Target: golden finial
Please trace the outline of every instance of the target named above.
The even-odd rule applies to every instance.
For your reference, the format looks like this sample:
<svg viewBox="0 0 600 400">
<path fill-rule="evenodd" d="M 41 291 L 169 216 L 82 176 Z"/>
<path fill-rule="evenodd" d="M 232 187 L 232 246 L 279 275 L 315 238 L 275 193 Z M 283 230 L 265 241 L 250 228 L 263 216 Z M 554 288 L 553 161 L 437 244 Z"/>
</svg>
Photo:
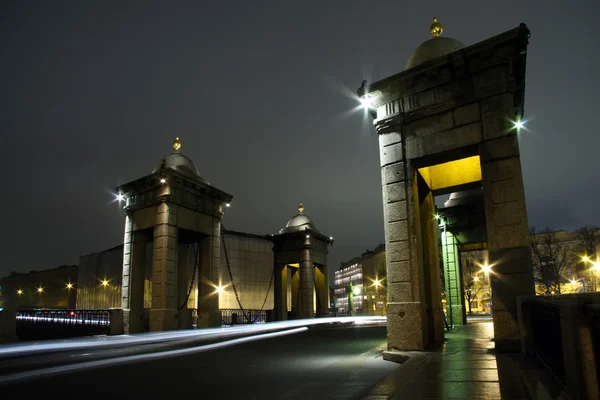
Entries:
<svg viewBox="0 0 600 400">
<path fill-rule="evenodd" d="M 438 37 L 442 34 L 443 30 L 443 26 L 439 23 L 437 18 L 433 18 L 433 22 L 430 27 L 430 31 L 431 33 L 434 37 Z"/>
<path fill-rule="evenodd" d="M 302 203 L 300 203 L 299 208 L 298 208 L 300 213 L 303 213 L 304 209 L 304 207 Z"/>
<path fill-rule="evenodd" d="M 181 143 L 178 136 L 175 140 L 173 143 L 173 149 L 174 147 L 175 151 L 179 151 L 179 150 L 181 147 Z"/>
</svg>

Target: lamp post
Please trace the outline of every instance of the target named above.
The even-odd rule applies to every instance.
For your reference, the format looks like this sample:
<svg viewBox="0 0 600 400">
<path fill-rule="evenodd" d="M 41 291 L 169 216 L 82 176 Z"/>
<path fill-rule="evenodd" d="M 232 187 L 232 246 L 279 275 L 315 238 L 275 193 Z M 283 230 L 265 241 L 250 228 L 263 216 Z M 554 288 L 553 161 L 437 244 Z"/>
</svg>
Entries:
<svg viewBox="0 0 600 400">
<path fill-rule="evenodd" d="M 490 278 L 491 266 L 486 263 L 482 266 L 482 271 L 484 272 L 489 287 L 490 303 L 490 314 L 492 310 L 493 300 L 492 289 L 491 282 Z"/>
<path fill-rule="evenodd" d="M 590 270 L 591 276 L 591 291 L 597 291 L 597 278 L 596 274 L 600 269 L 600 261 L 599 263 L 597 259 L 596 262 L 592 261 L 587 255 L 581 258 L 582 261 L 586 266 L 588 262 L 592 264 L 591 272 Z"/>
</svg>

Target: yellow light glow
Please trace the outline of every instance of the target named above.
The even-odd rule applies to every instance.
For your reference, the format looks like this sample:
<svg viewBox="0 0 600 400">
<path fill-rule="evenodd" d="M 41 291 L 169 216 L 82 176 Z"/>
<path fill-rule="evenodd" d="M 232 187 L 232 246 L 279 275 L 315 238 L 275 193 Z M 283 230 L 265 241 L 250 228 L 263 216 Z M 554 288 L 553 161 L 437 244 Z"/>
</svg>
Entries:
<svg viewBox="0 0 600 400">
<path fill-rule="evenodd" d="M 571 284 L 574 285 L 576 285 L 577 282 L 574 278 L 572 281 L 571 279 Z"/>
<path fill-rule="evenodd" d="M 587 256 L 583 256 L 582 259 L 583 262 L 587 262 L 589 261 L 589 257 Z"/>
<path fill-rule="evenodd" d="M 480 163 L 480 156 L 473 156 L 462 159 L 422 168 L 417 169 L 428 185 L 431 190 L 437 190 L 470 183 L 481 181 L 482 179 Z"/>
<path fill-rule="evenodd" d="M 166 184 L 166 179 L 165 178 L 161 178 L 160 181 L 160 183 L 164 184 L 165 182 Z"/>
<path fill-rule="evenodd" d="M 600 271 L 600 263 L 598 262 L 597 262 L 593 264 L 593 269 L 597 271 Z"/>
<path fill-rule="evenodd" d="M 40 293 L 42 293 L 44 289 L 41 287 L 41 286 L 37 288 L 37 292 Z"/>
<path fill-rule="evenodd" d="M 224 292 L 224 288 L 220 285 L 216 288 L 216 293 L 222 293 Z"/>
<path fill-rule="evenodd" d="M 482 271 L 487 274 L 489 274 L 491 271 L 491 266 L 487 265 L 489 264 L 485 264 L 483 265 L 482 266 Z"/>
<path fill-rule="evenodd" d="M 374 285 L 378 287 L 380 285 L 380 281 L 376 279 L 374 282 Z"/>
<path fill-rule="evenodd" d="M 71 289 L 73 288 L 73 284 L 71 283 L 67 283 L 66 287 L 67 289 Z"/>
<path fill-rule="evenodd" d="M 23 290 L 19 289 L 18 288 L 17 293 L 18 295 L 22 295 L 23 294 Z"/>
<path fill-rule="evenodd" d="M 108 286 L 109 283 L 108 280 L 103 280 L 101 284 L 105 287 Z"/>
<path fill-rule="evenodd" d="M 476 282 L 480 281 L 479 280 L 479 277 L 475 276 L 474 278 L 473 276 L 473 281 Z"/>
<path fill-rule="evenodd" d="M 524 127 L 524 122 L 520 120 L 519 120 L 514 123 L 514 127 L 518 130 Z"/>
</svg>

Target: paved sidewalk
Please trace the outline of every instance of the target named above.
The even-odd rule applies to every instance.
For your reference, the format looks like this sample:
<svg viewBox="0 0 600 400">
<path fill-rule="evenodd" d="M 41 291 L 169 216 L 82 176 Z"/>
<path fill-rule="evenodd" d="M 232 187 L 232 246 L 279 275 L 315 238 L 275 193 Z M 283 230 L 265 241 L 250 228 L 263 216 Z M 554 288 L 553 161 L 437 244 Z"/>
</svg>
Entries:
<svg viewBox="0 0 600 400">
<path fill-rule="evenodd" d="M 363 400 L 382 400 L 451 399 L 483 399 L 487 400 L 506 399 L 514 400 L 529 399 L 566 399 L 562 393 L 562 386 L 557 384 L 536 360 L 517 354 L 494 354 L 493 323 L 484 321 L 478 322 L 473 321 L 467 325 L 455 327 L 451 332 L 446 333 L 446 341 L 441 351 L 431 352 L 405 352 L 411 357 L 392 374 L 375 386 Z"/>
</svg>

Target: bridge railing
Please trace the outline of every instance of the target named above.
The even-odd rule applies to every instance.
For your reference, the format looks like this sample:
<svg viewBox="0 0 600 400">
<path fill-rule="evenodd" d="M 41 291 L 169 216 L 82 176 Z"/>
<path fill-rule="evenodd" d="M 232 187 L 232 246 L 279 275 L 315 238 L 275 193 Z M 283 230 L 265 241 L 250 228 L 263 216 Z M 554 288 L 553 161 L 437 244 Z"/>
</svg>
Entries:
<svg viewBox="0 0 600 400">
<path fill-rule="evenodd" d="M 110 325 L 110 310 L 78 310 L 56 309 L 22 309 L 17 311 L 16 322 L 17 336 L 22 340 L 29 340 L 100 335 L 109 333 Z"/>
<path fill-rule="evenodd" d="M 545 296 L 527 296 L 518 298 L 519 308 L 519 320 L 523 353 L 535 356 L 564 384 L 572 398 L 600 398 L 599 384 L 600 378 L 600 293 L 578 293 L 572 294 Z"/>
<path fill-rule="evenodd" d="M 243 309 L 245 310 L 237 309 L 220 309 L 222 325 L 225 326 L 237 325 L 246 324 L 265 323 L 271 321 L 271 310 Z"/>
</svg>

